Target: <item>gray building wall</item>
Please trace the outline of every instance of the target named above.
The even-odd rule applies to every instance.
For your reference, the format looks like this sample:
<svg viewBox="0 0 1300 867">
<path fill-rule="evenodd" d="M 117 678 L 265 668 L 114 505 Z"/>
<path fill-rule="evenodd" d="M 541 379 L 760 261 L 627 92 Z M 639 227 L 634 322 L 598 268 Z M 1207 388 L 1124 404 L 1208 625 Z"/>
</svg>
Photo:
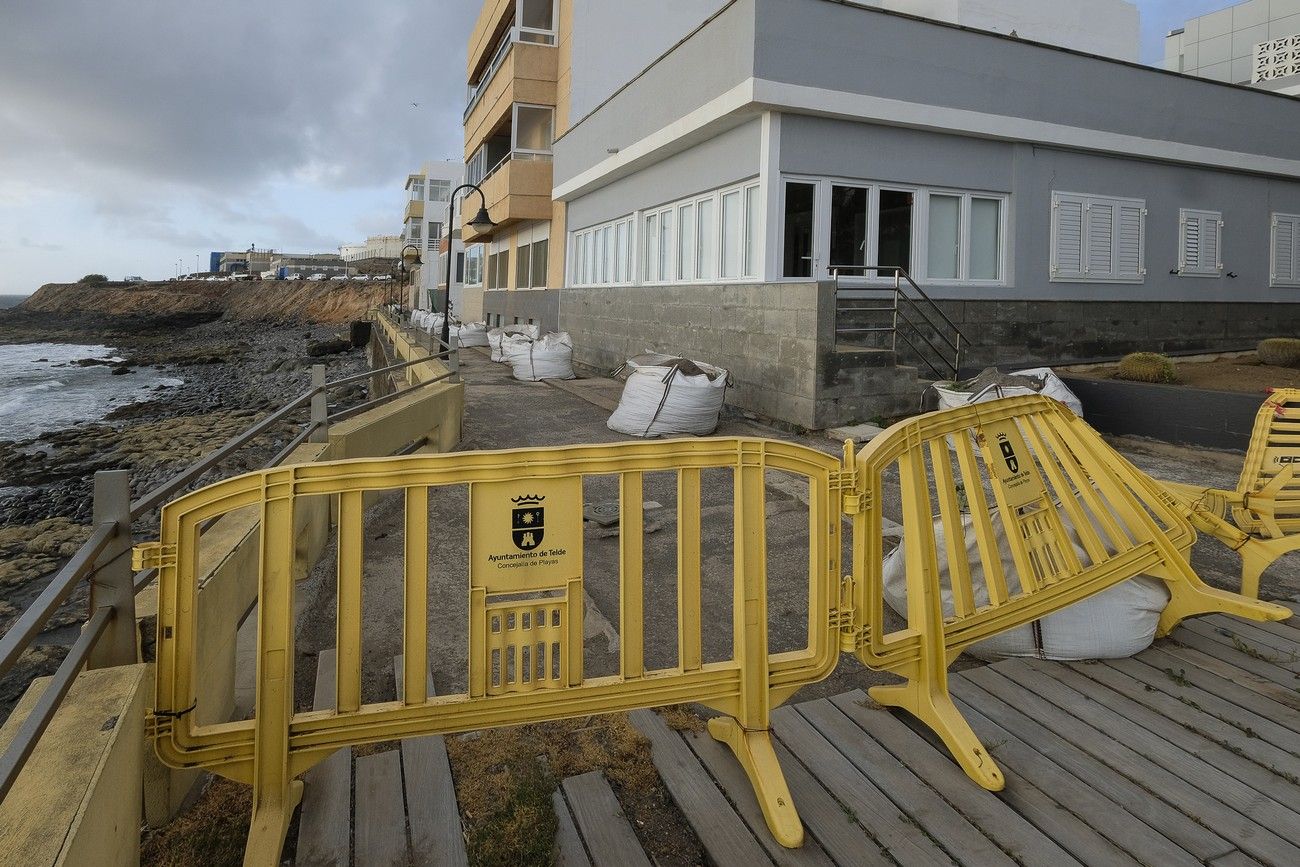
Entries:
<svg viewBox="0 0 1300 867">
<path fill-rule="evenodd" d="M 758 174 L 761 143 L 761 122 L 756 118 L 743 125 L 729 130 L 627 177 L 613 182 L 569 204 L 567 219 L 569 230 L 574 231 L 627 215 L 638 209 L 651 207 L 753 177 Z"/>
<path fill-rule="evenodd" d="M 501 325 L 534 323 L 539 325 L 543 334 L 560 329 L 559 306 L 560 291 L 556 289 L 540 290 L 492 290 L 483 292 L 483 313 L 489 328 Z"/>
<path fill-rule="evenodd" d="M 1269 287 L 1270 223 L 1273 212 L 1300 213 L 1300 181 L 1070 151 L 1018 143 L 1000 142 L 786 113 L 781 122 L 781 168 L 783 172 L 1010 193 L 1010 286 L 974 288 L 927 284 L 928 293 L 944 298 L 1052 299 L 1229 302 L 1300 302 L 1300 289 Z M 1148 275 L 1142 284 L 1069 283 L 1050 280 L 1051 193 L 1055 191 L 1145 199 L 1147 205 L 1145 254 Z M 1178 266 L 1179 217 L 1182 208 L 1215 210 L 1224 213 L 1223 249 L 1224 277 L 1182 277 L 1169 272 Z"/>
</svg>

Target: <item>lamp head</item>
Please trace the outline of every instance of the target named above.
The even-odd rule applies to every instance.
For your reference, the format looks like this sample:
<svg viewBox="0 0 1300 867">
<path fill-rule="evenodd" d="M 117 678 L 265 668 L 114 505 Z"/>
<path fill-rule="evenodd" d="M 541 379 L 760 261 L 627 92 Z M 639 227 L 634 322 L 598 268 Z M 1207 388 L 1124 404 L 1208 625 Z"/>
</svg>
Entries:
<svg viewBox="0 0 1300 867">
<path fill-rule="evenodd" d="M 470 227 L 480 234 L 487 233 L 497 225 L 490 217 L 489 213 L 485 207 L 480 207 L 479 211 L 469 223 Z"/>
</svg>

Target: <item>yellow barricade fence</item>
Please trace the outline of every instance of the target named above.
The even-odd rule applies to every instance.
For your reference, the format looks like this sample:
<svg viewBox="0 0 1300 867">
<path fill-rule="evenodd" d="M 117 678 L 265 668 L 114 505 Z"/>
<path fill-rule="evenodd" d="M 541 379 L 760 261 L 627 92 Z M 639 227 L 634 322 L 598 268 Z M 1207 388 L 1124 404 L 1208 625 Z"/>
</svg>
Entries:
<svg viewBox="0 0 1300 867">
<path fill-rule="evenodd" d="M 906 678 L 903 684 L 873 687 L 869 695 L 882 704 L 906 709 L 935 731 L 971 778 L 990 790 L 1001 790 L 1005 779 L 948 695 L 947 667 L 966 647 L 1004 631 L 1021 626 L 1141 574 L 1163 579 L 1172 597 L 1158 624 L 1162 636 L 1188 616 L 1222 611 L 1261 621 L 1289 618 L 1291 610 L 1208 587 L 1194 574 L 1184 555 L 1195 535 L 1169 497 L 1106 444 L 1099 435 L 1060 403 L 1037 396 L 994 401 L 923 416 L 893 427 L 856 456 L 855 496 L 846 504 L 854 516 L 854 575 L 843 590 L 842 647 L 872 668 L 890 671 Z M 880 494 L 897 472 L 906 562 L 906 626 L 885 632 Z"/>
<path fill-rule="evenodd" d="M 1257 414 L 1250 443 L 1236 489 L 1232 491 L 1168 482 L 1162 483 L 1189 512 L 1189 517 L 1197 528 L 1217 538 L 1242 557 L 1242 594 L 1252 597 L 1258 597 L 1260 579 L 1265 569 L 1284 554 L 1300 549 L 1300 480 L 1294 477 L 1300 462 L 1300 389 L 1276 389 L 1265 400 Z"/>
<path fill-rule="evenodd" d="M 296 777 L 343 746 L 699 701 L 725 715 L 709 722 L 710 733 L 730 746 L 749 777 L 774 837 L 786 846 L 800 846 L 804 833 L 769 738 L 769 711 L 804 685 L 829 676 L 838 661 L 839 640 L 826 613 L 834 607 L 840 572 L 840 460 L 815 450 L 781 442 L 743 439 L 704 439 L 361 460 L 279 468 L 233 478 L 182 498 L 162 509 L 161 542 L 139 549 L 139 558 L 160 567 L 156 704 L 150 720 L 158 753 L 172 767 L 200 767 L 253 786 L 255 804 L 245 863 L 277 864 L 287 825 L 303 789 Z M 195 721 L 196 554 L 201 523 L 250 505 L 261 510 L 261 533 L 255 719 L 202 725 Z M 306 712 L 294 711 L 294 509 L 302 497 L 338 498 L 337 709 Z M 402 693 L 395 702 L 364 703 L 361 695 L 363 504 L 367 492 L 405 491 L 404 670 Z M 434 697 L 426 693 L 429 489 L 456 485 L 469 486 L 469 693 Z M 808 645 L 801 650 L 769 653 L 764 475 L 772 469 L 808 480 Z M 583 480 L 598 475 L 616 475 L 620 492 L 620 673 L 587 678 L 583 663 Z M 644 657 L 643 474 L 671 470 L 677 481 L 678 659 L 674 668 L 650 671 Z M 701 473 L 729 469 L 733 494 L 732 654 L 725 662 L 704 661 L 701 630 Z"/>
<path fill-rule="evenodd" d="M 847 443 L 843 461 L 795 444 L 757 439 L 709 439 L 448 454 L 283 467 L 234 478 L 181 498 L 162 509 L 161 542 L 140 548 L 140 559 L 159 567 L 158 682 L 151 727 L 159 756 L 172 767 L 205 768 L 254 787 L 254 815 L 245 857 L 248 864 L 276 864 L 287 825 L 302 790 L 297 777 L 341 747 L 696 701 L 725 714 L 709 723 L 710 734 L 729 745 L 748 775 L 774 838 L 787 847 L 800 846 L 804 833 L 767 732 L 770 709 L 834 671 L 841 650 L 905 680 L 870 690 L 876 701 L 907 710 L 937 732 L 971 778 L 991 790 L 1002 788 L 1003 776 L 948 696 L 947 667 L 969 645 L 1052 613 L 1140 574 L 1163 579 L 1172 597 L 1159 623 L 1162 635 L 1186 617 L 1217 610 L 1259 620 L 1285 620 L 1290 610 L 1210 588 L 1196 577 L 1184 556 L 1196 535 L 1170 495 L 1111 449 L 1093 430 L 1054 400 L 1027 396 L 934 413 L 892 427 L 855 456 Z M 230 510 L 260 508 L 261 532 L 255 719 L 203 725 L 195 720 L 196 559 L 199 525 Z M 301 498 L 323 496 L 338 500 L 338 563 L 336 708 L 294 711 L 294 509 Z M 403 686 L 396 702 L 364 703 L 361 695 L 363 508 L 365 494 L 393 490 L 405 492 Z M 434 697 L 426 694 L 430 489 L 469 486 L 468 693 Z M 583 661 L 583 481 L 592 476 L 616 476 L 620 495 L 619 562 L 619 674 L 589 678 Z M 777 654 L 769 651 L 765 475 L 770 469 L 808 481 L 807 646 Z M 645 662 L 644 476 L 656 472 L 676 473 L 677 658 L 675 667 L 651 670 Z M 732 490 L 732 652 L 725 661 L 706 662 L 702 651 L 702 472 L 729 470 Z M 896 490 L 904 531 L 907 601 L 904 628 L 885 631 L 882 524 L 885 494 Z M 840 573 L 842 516 L 853 517 L 853 574 Z"/>
</svg>

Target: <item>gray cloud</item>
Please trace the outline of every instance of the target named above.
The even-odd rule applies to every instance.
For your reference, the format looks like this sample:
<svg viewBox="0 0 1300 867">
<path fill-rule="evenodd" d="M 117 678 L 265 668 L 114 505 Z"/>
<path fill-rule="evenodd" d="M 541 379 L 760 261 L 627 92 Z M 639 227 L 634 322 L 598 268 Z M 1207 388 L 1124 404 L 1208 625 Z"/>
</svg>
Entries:
<svg viewBox="0 0 1300 867">
<path fill-rule="evenodd" d="M 112 176 L 210 192 L 246 191 L 278 178 L 335 188 L 363 187 L 384 183 L 435 152 L 454 151 L 459 140 L 458 104 L 463 96 L 463 52 L 477 4 L 447 0 L 372 0 L 368 3 L 229 0 L 213 3 L 112 0 L 98 3 L 7 3 L 0 43 L 0 173 L 21 172 L 56 188 L 62 179 Z M 430 108 L 411 109 L 412 100 Z"/>
</svg>

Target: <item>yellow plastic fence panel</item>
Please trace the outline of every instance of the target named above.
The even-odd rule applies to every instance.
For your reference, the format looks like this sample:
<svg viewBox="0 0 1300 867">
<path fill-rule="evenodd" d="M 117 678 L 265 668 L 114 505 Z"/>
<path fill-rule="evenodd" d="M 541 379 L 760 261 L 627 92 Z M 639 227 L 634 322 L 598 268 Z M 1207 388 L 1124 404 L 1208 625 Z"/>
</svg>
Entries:
<svg viewBox="0 0 1300 867">
<path fill-rule="evenodd" d="M 989 790 L 1002 789 L 1004 777 L 948 695 L 947 667 L 964 648 L 998 633 L 1023 625 L 1141 574 L 1163 579 L 1172 596 L 1158 627 L 1163 636 L 1187 616 L 1222 611 L 1261 621 L 1289 618 L 1290 610 L 1208 587 L 1194 573 L 1181 552 L 1195 536 L 1185 518 L 1157 485 L 1130 465 L 1066 407 L 1047 398 L 1034 396 L 973 405 L 923 416 L 891 427 L 856 456 L 856 496 L 845 500 L 854 518 L 854 563 L 849 592 L 853 617 L 848 625 L 840 618 L 845 651 L 855 652 L 866 665 L 903 676 L 904 684 L 873 687 L 869 694 L 880 703 L 908 710 L 937 733 L 970 777 Z M 880 493 L 896 472 L 900 490 L 907 591 L 905 627 L 885 632 Z M 979 588 L 972 576 L 977 572 L 984 577 Z"/>
<path fill-rule="evenodd" d="M 253 786 L 255 808 L 245 863 L 277 864 L 287 824 L 302 791 L 298 776 L 340 748 L 428 734 L 440 734 L 690 702 L 702 703 L 724 714 L 710 723 L 711 734 L 731 747 L 752 782 L 774 838 L 786 846 L 800 846 L 804 833 L 771 743 L 768 713 L 802 686 L 829 676 L 838 661 L 840 638 L 831 621 L 839 599 L 842 462 L 829 455 L 789 443 L 750 439 L 699 439 L 372 459 L 287 467 L 236 477 L 191 494 L 163 507 L 160 547 L 176 557 L 160 558 L 157 691 L 150 723 L 158 755 L 173 768 L 203 768 Z M 194 715 L 198 592 L 195 584 L 198 526 L 210 518 L 250 505 L 262 511 L 255 716 L 250 720 L 202 726 Z M 332 710 L 294 711 L 294 509 L 302 497 L 336 497 L 338 507 L 337 694 Z M 405 499 L 403 618 L 404 689 L 395 702 L 365 702 L 360 667 L 366 622 L 362 611 L 365 551 L 362 507 L 366 493 L 400 490 Z M 430 490 L 458 485 L 469 491 L 469 570 L 463 579 L 469 599 L 467 694 L 426 695 Z M 768 651 L 764 474 L 771 469 L 804 478 L 809 486 L 808 631 L 806 648 L 778 653 Z M 583 503 L 584 477 L 616 475 L 622 504 L 618 577 L 621 605 L 621 667 L 617 676 L 587 677 L 583 659 Z M 678 655 L 674 668 L 650 669 L 644 651 L 643 487 L 646 473 L 667 471 L 677 478 Z M 701 646 L 701 473 L 728 470 L 733 488 L 733 649 L 728 660 L 704 662 Z"/>
<path fill-rule="evenodd" d="M 1257 414 L 1250 443 L 1236 489 L 1232 491 L 1174 483 L 1163 483 L 1189 513 L 1189 517 L 1197 528 L 1212 535 L 1239 553 L 1242 559 L 1242 594 L 1258 597 L 1260 578 L 1265 569 L 1284 554 L 1300 549 L 1300 480 L 1294 476 L 1300 465 L 1300 389 L 1278 389 L 1270 393 Z"/>
</svg>

